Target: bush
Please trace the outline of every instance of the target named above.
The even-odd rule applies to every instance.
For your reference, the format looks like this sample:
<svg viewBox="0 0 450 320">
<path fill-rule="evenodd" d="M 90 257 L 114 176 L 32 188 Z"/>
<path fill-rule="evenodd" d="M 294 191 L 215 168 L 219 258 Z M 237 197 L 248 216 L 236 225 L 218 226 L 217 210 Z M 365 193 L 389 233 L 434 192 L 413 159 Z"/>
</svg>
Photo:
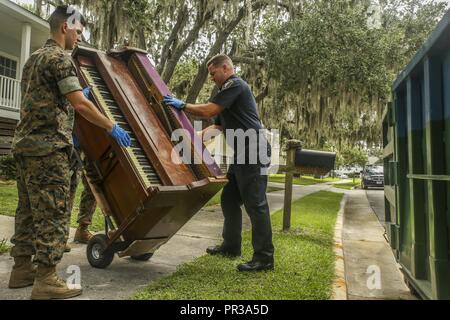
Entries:
<svg viewBox="0 0 450 320">
<path fill-rule="evenodd" d="M 1 156 L 0 159 L 0 179 L 3 180 L 15 180 L 16 178 L 16 164 L 14 159 L 12 155 L 9 155 L 5 156 Z"/>
</svg>

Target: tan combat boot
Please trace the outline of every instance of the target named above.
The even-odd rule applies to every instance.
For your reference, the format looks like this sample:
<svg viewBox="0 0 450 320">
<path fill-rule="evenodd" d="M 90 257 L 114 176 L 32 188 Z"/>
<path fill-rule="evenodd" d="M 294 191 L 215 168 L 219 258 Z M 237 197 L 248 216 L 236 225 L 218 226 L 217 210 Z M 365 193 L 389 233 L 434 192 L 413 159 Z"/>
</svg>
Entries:
<svg viewBox="0 0 450 320">
<path fill-rule="evenodd" d="M 72 248 L 71 247 L 67 242 L 65 245 L 64 252 L 66 253 L 70 252 Z"/>
<path fill-rule="evenodd" d="M 91 232 L 88 230 L 88 226 L 90 226 L 85 224 L 80 224 L 76 231 L 74 238 L 74 242 L 83 243 L 83 244 L 87 244 L 92 237 L 93 236 Z"/>
<path fill-rule="evenodd" d="M 77 296 L 82 293 L 82 289 L 69 289 L 65 281 L 58 277 L 55 270 L 55 266 L 50 267 L 42 265 L 39 265 L 37 271 L 33 288 L 31 295 L 31 299 L 36 300 L 64 299 L 72 298 Z"/>
<path fill-rule="evenodd" d="M 27 287 L 33 285 L 36 273 L 36 267 L 32 263 L 31 256 L 24 256 L 20 257 L 15 257 L 14 259 L 15 263 L 11 272 L 9 283 L 9 288 L 14 289 Z"/>
</svg>

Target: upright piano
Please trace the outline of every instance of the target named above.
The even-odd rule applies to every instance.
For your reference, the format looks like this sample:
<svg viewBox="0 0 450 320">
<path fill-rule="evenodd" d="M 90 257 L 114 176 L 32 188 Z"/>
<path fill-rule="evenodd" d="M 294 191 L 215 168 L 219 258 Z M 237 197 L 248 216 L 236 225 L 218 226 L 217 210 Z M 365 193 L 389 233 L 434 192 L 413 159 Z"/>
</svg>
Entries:
<svg viewBox="0 0 450 320">
<path fill-rule="evenodd" d="M 112 260 L 111 255 L 139 257 L 151 254 L 159 247 L 166 242 L 227 183 L 226 178 L 199 138 L 198 138 L 190 121 L 184 113 L 162 103 L 163 96 L 171 93 L 159 76 L 145 51 L 133 48 L 126 48 L 104 52 L 80 46 L 73 51 L 73 57 L 81 84 L 92 88 L 90 99 L 103 114 L 126 130 L 132 139 L 131 148 L 122 148 L 109 135 L 106 131 L 92 124 L 80 116 L 76 115 L 74 130 L 86 158 L 95 173 L 87 178 L 105 216 L 105 234 L 94 238 L 88 247 L 88 259 L 94 267 L 106 267 Z M 174 145 L 180 141 L 171 141 L 172 133 L 178 129 L 182 129 L 182 140 L 191 146 L 191 165 L 182 161 L 181 155 L 174 151 Z"/>
</svg>

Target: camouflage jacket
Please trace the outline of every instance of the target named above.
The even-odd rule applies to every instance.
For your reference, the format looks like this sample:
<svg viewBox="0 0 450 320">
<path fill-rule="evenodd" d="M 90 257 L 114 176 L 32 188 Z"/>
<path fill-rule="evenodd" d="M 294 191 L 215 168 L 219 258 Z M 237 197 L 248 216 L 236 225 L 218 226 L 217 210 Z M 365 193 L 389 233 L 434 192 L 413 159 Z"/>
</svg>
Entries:
<svg viewBox="0 0 450 320">
<path fill-rule="evenodd" d="M 72 58 L 53 40 L 49 39 L 44 46 L 32 54 L 24 66 L 21 87 L 22 98 L 21 103 L 21 118 L 15 133 L 12 150 L 14 154 L 19 154 L 25 156 L 44 156 L 62 148 L 72 146 L 72 136 L 74 117 L 74 111 L 65 97 L 67 93 L 82 90 L 80 85 Z"/>
</svg>

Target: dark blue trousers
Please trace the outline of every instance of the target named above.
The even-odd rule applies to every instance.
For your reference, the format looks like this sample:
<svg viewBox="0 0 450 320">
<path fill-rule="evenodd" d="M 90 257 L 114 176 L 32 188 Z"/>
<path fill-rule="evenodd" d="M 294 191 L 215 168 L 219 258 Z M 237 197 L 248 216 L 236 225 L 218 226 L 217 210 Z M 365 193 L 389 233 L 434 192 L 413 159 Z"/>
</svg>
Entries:
<svg viewBox="0 0 450 320">
<path fill-rule="evenodd" d="M 224 217 L 224 224 L 222 236 L 224 240 L 223 245 L 226 248 L 233 251 L 241 249 L 242 233 L 242 213 L 241 206 L 244 206 L 250 218 L 252 226 L 252 243 L 254 251 L 253 260 L 268 262 L 273 262 L 274 248 L 272 241 L 272 231 L 269 208 L 266 195 L 266 191 L 268 179 L 267 175 L 261 175 L 261 165 L 255 164 L 234 164 L 230 166 L 227 176 L 229 180 L 228 184 L 224 187 L 221 198 L 221 205 Z"/>
</svg>

